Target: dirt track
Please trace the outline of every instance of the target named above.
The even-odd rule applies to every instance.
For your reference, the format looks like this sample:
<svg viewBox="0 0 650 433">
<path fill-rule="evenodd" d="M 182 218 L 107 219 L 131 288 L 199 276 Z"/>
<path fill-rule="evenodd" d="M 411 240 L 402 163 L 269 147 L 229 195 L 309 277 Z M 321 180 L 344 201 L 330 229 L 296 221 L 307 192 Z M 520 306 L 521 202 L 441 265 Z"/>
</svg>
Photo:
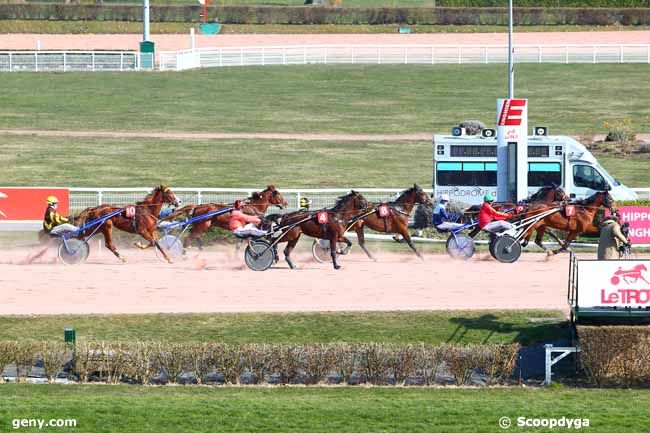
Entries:
<svg viewBox="0 0 650 433">
<path fill-rule="evenodd" d="M 377 264 L 356 253 L 342 258 L 343 269 L 335 272 L 329 265 L 317 263 L 306 253 L 296 255 L 300 270 L 290 271 L 283 262 L 266 272 L 254 272 L 245 267 L 242 253 L 224 247 L 169 265 L 159 262 L 152 251 L 124 250 L 129 262 L 123 265 L 105 250 L 101 254 L 93 250 L 88 263 L 73 268 L 57 264 L 52 251 L 38 263 L 27 265 L 16 264 L 27 255 L 28 250 L 11 250 L 2 257 L 0 281 L 0 314 L 123 313 L 188 312 L 408 310 L 538 308 L 543 309 L 566 309 L 567 264 L 568 254 L 547 261 L 543 254 L 526 254 L 514 265 L 501 264 L 481 254 L 469 262 L 455 261 L 444 255 L 426 255 L 422 262 L 409 254 L 379 252 Z"/>
<path fill-rule="evenodd" d="M 383 44 L 402 45 L 409 44 L 442 45 L 474 45 L 507 44 L 507 33 L 469 33 L 395 34 L 334 34 L 292 35 L 274 34 L 236 35 L 196 36 L 196 47 L 302 45 L 318 45 L 341 44 L 366 45 Z M 142 39 L 141 34 L 101 35 L 4 34 L 0 36 L 0 49 L 9 50 L 35 50 L 40 39 L 42 50 L 137 50 Z M 537 32 L 515 33 L 514 44 L 650 44 L 650 31 L 623 31 L 601 32 Z M 153 34 L 152 39 L 156 44 L 156 51 L 176 51 L 190 48 L 190 35 L 169 35 Z"/>
</svg>

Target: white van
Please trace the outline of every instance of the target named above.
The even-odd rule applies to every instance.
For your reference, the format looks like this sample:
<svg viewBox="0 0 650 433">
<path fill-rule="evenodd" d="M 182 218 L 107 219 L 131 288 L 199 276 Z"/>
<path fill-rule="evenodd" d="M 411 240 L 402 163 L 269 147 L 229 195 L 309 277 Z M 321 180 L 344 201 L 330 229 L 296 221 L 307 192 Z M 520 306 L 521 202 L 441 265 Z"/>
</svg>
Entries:
<svg viewBox="0 0 650 433">
<path fill-rule="evenodd" d="M 594 156 L 580 143 L 568 136 L 552 136 L 540 135 L 528 137 L 528 178 L 529 194 L 536 192 L 540 187 L 554 184 L 561 185 L 572 198 L 581 199 L 608 188 L 615 200 L 638 200 L 637 194 L 614 178 L 599 164 Z M 496 197 L 497 185 L 497 140 L 492 133 L 493 137 L 471 136 L 452 136 L 434 135 L 433 142 L 434 167 L 433 172 L 433 188 L 436 196 L 446 193 L 450 198 L 470 204 L 481 204 L 483 195 L 490 193 Z"/>
</svg>

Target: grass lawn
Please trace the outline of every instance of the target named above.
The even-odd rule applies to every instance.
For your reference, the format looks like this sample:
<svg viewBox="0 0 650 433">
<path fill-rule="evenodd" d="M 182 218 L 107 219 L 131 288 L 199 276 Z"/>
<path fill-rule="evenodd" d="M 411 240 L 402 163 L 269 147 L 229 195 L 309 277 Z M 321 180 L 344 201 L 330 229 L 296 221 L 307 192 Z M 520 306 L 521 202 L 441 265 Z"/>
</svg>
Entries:
<svg viewBox="0 0 650 433">
<path fill-rule="evenodd" d="M 465 389 L 369 388 L 314 388 L 292 387 L 278 388 L 146 387 L 131 385 L 106 386 L 86 385 L 0 385 L 0 423 L 6 431 L 11 431 L 13 418 L 77 419 L 77 428 L 47 428 L 52 432 L 74 431 L 93 432 L 246 432 L 356 432 L 438 432 L 442 433 L 501 432 L 498 422 L 502 416 L 510 417 L 514 424 L 510 431 L 548 431 L 565 430 L 558 427 L 552 430 L 516 427 L 517 417 L 589 419 L 589 427 L 585 431 L 608 433 L 645 431 L 650 422 L 650 390 L 611 390 L 550 388 Z M 23 428 L 19 431 L 36 432 L 37 428 Z"/>
<path fill-rule="evenodd" d="M 40 20 L 0 20 L 0 33 L 76 34 L 112 34 L 141 33 L 143 24 L 139 22 L 107 21 L 62 21 Z M 224 24 L 221 28 L 220 34 L 310 34 L 333 33 L 396 33 L 399 27 L 397 24 L 379 25 L 355 24 L 296 25 L 286 24 Z M 411 33 L 496 33 L 507 32 L 507 26 L 485 25 L 410 25 Z M 581 31 L 630 31 L 649 30 L 650 26 L 596 26 L 559 25 L 555 26 L 520 26 L 516 28 L 516 32 L 558 32 Z M 189 34 L 191 27 L 198 28 L 198 23 L 162 22 L 151 22 L 151 34 Z"/>
<path fill-rule="evenodd" d="M 430 141 L 388 142 L 345 142 L 250 140 L 179 140 L 42 137 L 20 136 L 2 136 L 0 140 L 0 164 L 3 168 L 0 182 L 1 186 L 44 186 L 59 185 L 73 187 L 138 187 L 164 183 L 178 187 L 243 187 L 260 188 L 271 183 L 279 188 L 374 187 L 388 187 L 405 188 L 415 182 L 430 189 L 432 180 L 432 151 Z M 596 157 L 608 171 L 626 185 L 633 187 L 647 187 L 650 183 L 649 158 L 640 156 L 623 158 L 600 154 Z"/>
<path fill-rule="evenodd" d="M 7 74 L 3 76 L 3 91 L 0 97 L 0 128 L 79 130 L 229 131 L 242 132 L 362 133 L 380 134 L 384 133 L 445 132 L 462 120 L 476 118 L 490 124 L 494 123 L 496 98 L 504 96 L 507 90 L 505 65 L 336 65 L 232 68 L 215 68 L 182 72 L 148 73 L 49 73 Z M 650 92 L 639 91 L 650 87 L 648 65 L 552 65 L 517 65 L 516 95 L 530 99 L 530 125 L 548 125 L 552 134 L 604 133 L 603 122 L 630 117 L 635 131 L 650 131 Z"/>
<path fill-rule="evenodd" d="M 21 339 L 48 340 L 61 340 L 64 327 L 75 327 L 79 339 L 113 340 L 210 341 L 233 343 L 322 343 L 342 341 L 348 342 L 443 343 L 503 343 L 518 342 L 524 345 L 568 337 L 568 325 L 564 314 L 559 311 L 508 311 L 444 311 L 422 312 L 278 313 L 110 315 L 0 316 L 0 325 L 3 340 Z"/>
</svg>

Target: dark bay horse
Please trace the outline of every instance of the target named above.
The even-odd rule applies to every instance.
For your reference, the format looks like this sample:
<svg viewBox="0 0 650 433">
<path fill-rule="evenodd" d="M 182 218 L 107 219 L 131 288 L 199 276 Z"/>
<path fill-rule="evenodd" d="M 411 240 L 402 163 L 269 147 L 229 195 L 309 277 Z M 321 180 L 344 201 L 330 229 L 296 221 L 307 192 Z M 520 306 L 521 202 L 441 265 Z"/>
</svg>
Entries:
<svg viewBox="0 0 650 433">
<path fill-rule="evenodd" d="M 128 206 L 103 205 L 83 210 L 75 220 L 79 227 L 86 222 L 99 218 L 112 212 L 124 209 L 125 211 L 113 217 L 105 222 L 100 229 L 104 237 L 106 246 L 115 256 L 125 262 L 124 257 L 119 254 L 113 242 L 112 235 L 113 227 L 129 233 L 138 234 L 148 241 L 148 245 L 135 244 L 143 250 L 153 245 L 159 250 L 167 261 L 171 263 L 170 259 L 158 243 L 158 234 L 157 230 L 158 216 L 164 203 L 179 206 L 180 202 L 169 188 L 163 185 L 159 185 L 143 200 L 134 205 Z M 126 208 L 135 207 L 135 215 L 131 217 L 126 217 Z"/>
<path fill-rule="evenodd" d="M 356 232 L 359 244 L 368 257 L 375 260 L 371 253 L 367 249 L 365 245 L 364 226 L 379 232 L 399 234 L 420 259 L 423 259 L 412 242 L 408 228 L 409 219 L 415 204 L 420 204 L 431 207 L 432 203 L 428 195 L 415 183 L 412 187 L 403 191 L 396 200 L 386 204 L 389 210 L 389 215 L 383 217 L 379 215 L 379 211 L 378 207 L 383 204 L 372 203 L 368 210 L 374 209 L 375 211 L 370 213 L 353 224 L 352 227 Z"/>
<path fill-rule="evenodd" d="M 255 192 L 246 200 L 244 205 L 241 209 L 243 213 L 263 217 L 270 205 L 274 205 L 281 209 L 287 208 L 288 203 L 274 185 L 268 185 L 262 192 Z M 229 231 L 230 212 L 218 215 L 211 218 L 193 223 L 190 228 L 188 236 L 183 240 L 183 248 L 189 248 L 195 239 L 199 243 L 199 247 L 203 246 L 200 238 L 210 227 L 216 226 Z M 172 220 L 181 215 L 188 217 L 195 217 L 222 209 L 233 206 L 229 204 L 211 203 L 199 205 L 189 205 L 179 209 L 162 220 Z"/>
<path fill-rule="evenodd" d="M 326 239 L 330 241 L 330 252 L 334 269 L 341 269 L 337 261 L 337 243 L 346 241 L 344 235 L 351 219 L 367 210 L 368 202 L 362 194 L 353 190 L 351 192 L 338 198 L 336 204 L 331 208 L 318 211 L 296 211 L 281 215 L 270 215 L 266 218 L 276 222 L 281 226 L 297 225 L 285 233 L 280 242 L 288 242 L 284 252 L 285 258 L 291 269 L 296 269 L 295 265 L 291 259 L 290 254 L 303 234 L 319 239 Z M 319 223 L 318 216 L 319 212 L 326 212 L 328 219 L 327 223 Z"/>
<path fill-rule="evenodd" d="M 528 205 L 539 203 L 566 202 L 569 202 L 569 197 L 566 193 L 563 188 L 554 184 L 552 185 L 542 187 L 536 192 L 523 201 L 519 206 L 523 207 L 523 211 L 527 210 Z M 516 208 L 518 204 L 510 202 L 496 202 L 491 206 L 498 211 L 503 211 L 509 209 Z M 473 205 L 464 212 L 467 214 L 478 213 L 480 209 L 481 205 Z"/>
<path fill-rule="evenodd" d="M 572 216 L 567 216 L 565 211 L 556 212 L 546 217 L 529 229 L 525 236 L 522 245 L 526 245 L 532 235 L 533 229 L 537 232 L 535 243 L 550 254 L 556 254 L 566 250 L 571 243 L 581 234 L 593 234 L 598 235 L 601 229 L 593 223 L 596 213 L 601 206 L 614 212 L 614 200 L 608 191 L 601 191 L 585 199 L 569 205 L 573 205 L 576 213 Z M 542 243 L 543 236 L 548 228 L 556 229 L 567 233 L 567 237 L 563 242 L 557 239 L 561 246 L 559 249 L 551 251 L 546 249 Z M 538 204 L 530 206 L 526 213 L 526 218 L 541 213 L 552 208 L 558 204 L 551 203 L 549 204 Z"/>
</svg>

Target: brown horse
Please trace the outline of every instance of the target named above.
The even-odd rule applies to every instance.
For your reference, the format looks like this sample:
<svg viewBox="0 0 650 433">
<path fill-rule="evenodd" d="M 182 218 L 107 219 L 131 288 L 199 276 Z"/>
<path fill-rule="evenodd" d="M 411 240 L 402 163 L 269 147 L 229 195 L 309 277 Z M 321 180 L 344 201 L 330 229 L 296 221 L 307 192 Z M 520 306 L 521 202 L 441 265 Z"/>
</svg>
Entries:
<svg viewBox="0 0 650 433">
<path fill-rule="evenodd" d="M 575 214 L 571 216 L 566 216 L 566 207 L 561 211 L 549 215 L 531 227 L 525 235 L 522 245 L 527 245 L 534 229 L 537 233 L 535 243 L 543 249 L 549 254 L 556 254 L 566 250 L 571 243 L 578 235 L 585 234 L 593 234 L 598 235 L 600 231 L 599 227 L 593 224 L 594 218 L 598 209 L 602 206 L 614 212 L 614 200 L 608 191 L 598 192 L 591 196 L 574 204 Z M 546 249 L 542 244 L 542 240 L 547 228 L 553 228 L 567 233 L 567 237 L 563 243 L 558 238 L 561 248 L 551 251 Z M 526 213 L 526 217 L 533 216 L 551 209 L 558 204 L 539 204 L 531 206 Z"/>
<path fill-rule="evenodd" d="M 143 250 L 153 245 L 160 251 L 165 259 L 171 263 L 170 259 L 158 243 L 158 234 L 157 230 L 158 216 L 164 203 L 179 206 L 180 202 L 169 188 L 163 185 L 159 185 L 143 200 L 131 206 L 123 206 L 105 205 L 84 209 L 74 221 L 80 226 L 86 222 L 97 219 L 112 212 L 124 209 L 125 211 L 107 220 L 100 229 L 104 237 L 106 246 L 115 256 L 125 262 L 124 257 L 119 254 L 113 242 L 112 235 L 113 226 L 123 231 L 138 234 L 148 241 L 148 245 L 135 244 Z M 135 208 L 135 215 L 131 217 L 126 216 L 126 210 L 131 207 Z"/>
<path fill-rule="evenodd" d="M 341 269 L 337 261 L 337 243 L 346 241 L 344 235 L 351 219 L 367 210 L 368 202 L 362 194 L 353 190 L 351 192 L 338 198 L 336 204 L 331 208 L 318 211 L 296 211 L 281 215 L 269 215 L 266 219 L 275 221 L 281 226 L 286 227 L 296 223 L 296 226 L 285 233 L 279 241 L 288 243 L 284 251 L 285 258 L 291 269 L 297 268 L 289 256 L 303 233 L 309 236 L 319 239 L 326 239 L 330 241 L 330 252 L 334 269 Z M 324 223 L 318 222 L 318 214 L 324 211 L 327 215 L 328 221 Z"/>
<path fill-rule="evenodd" d="M 420 259 L 423 259 L 412 242 L 408 228 L 409 219 L 415 204 L 420 204 L 431 207 L 432 203 L 428 195 L 416 183 L 412 187 L 402 192 L 396 200 L 392 202 L 383 204 L 388 206 L 388 216 L 380 216 L 379 212 L 379 208 L 382 204 L 372 204 L 368 210 L 374 209 L 374 211 L 361 218 L 351 226 L 356 232 L 359 244 L 365 253 L 373 260 L 375 259 L 365 246 L 364 226 L 379 232 L 399 234 Z M 345 239 L 350 245 L 349 240 Z"/>
<path fill-rule="evenodd" d="M 274 185 L 268 185 L 262 192 L 254 192 L 246 201 L 241 210 L 245 213 L 259 216 L 263 216 L 270 205 L 274 205 L 281 209 L 287 208 L 288 203 Z M 188 235 L 183 241 L 183 248 L 190 248 L 193 241 L 197 240 L 200 249 L 203 245 L 200 238 L 210 227 L 215 226 L 229 230 L 230 213 L 223 213 L 215 216 L 211 218 L 193 223 L 191 227 Z M 229 204 L 210 203 L 199 205 L 189 205 L 179 209 L 162 220 L 172 220 L 180 215 L 188 217 L 195 217 L 233 206 Z"/>
</svg>

